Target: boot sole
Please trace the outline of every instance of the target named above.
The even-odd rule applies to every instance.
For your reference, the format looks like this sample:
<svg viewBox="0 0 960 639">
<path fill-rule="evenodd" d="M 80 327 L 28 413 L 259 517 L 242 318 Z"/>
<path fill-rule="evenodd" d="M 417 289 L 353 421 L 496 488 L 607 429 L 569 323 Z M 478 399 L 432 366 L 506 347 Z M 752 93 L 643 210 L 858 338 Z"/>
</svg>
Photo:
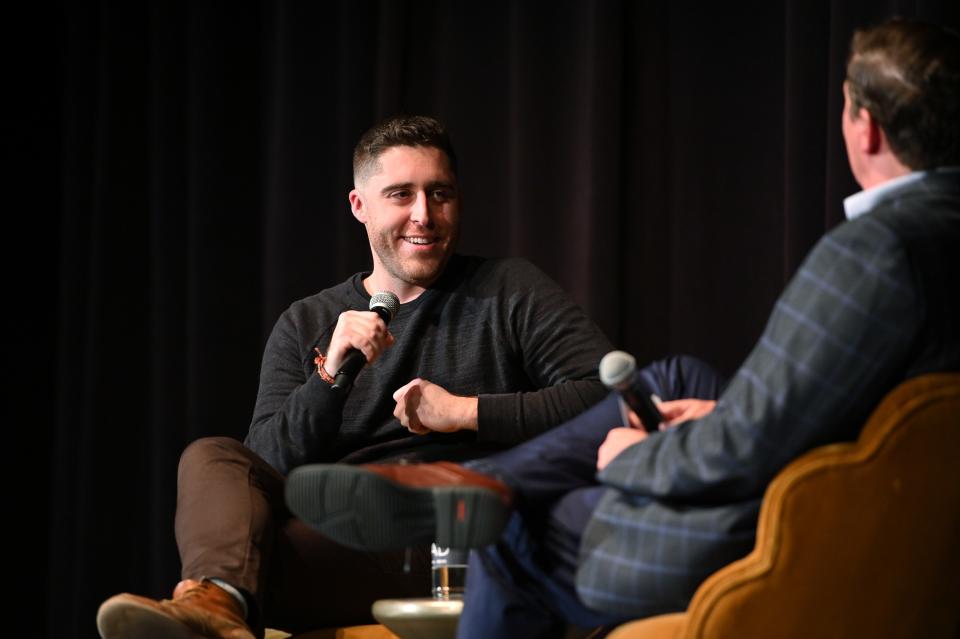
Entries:
<svg viewBox="0 0 960 639">
<path fill-rule="evenodd" d="M 113 601 L 109 600 L 100 607 L 97 616 L 97 627 L 102 639 L 194 639 L 198 636 L 176 620 L 148 605 L 128 600 Z"/>
<path fill-rule="evenodd" d="M 291 472 L 286 482 L 286 501 L 292 512 L 319 532 L 343 545 L 360 550 L 386 550 L 433 542 L 443 546 L 457 548 L 472 548 L 496 542 L 510 513 L 495 490 L 470 486 L 456 486 L 413 488 L 397 484 L 376 473 L 355 466 L 318 464 L 299 467 Z"/>
</svg>

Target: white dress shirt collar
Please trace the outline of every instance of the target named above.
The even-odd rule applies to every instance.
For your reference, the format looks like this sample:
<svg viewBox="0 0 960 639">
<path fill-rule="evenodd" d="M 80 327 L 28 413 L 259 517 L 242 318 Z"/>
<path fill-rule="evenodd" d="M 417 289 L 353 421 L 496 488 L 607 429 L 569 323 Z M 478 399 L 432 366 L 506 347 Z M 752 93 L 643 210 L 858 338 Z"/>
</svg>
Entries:
<svg viewBox="0 0 960 639">
<path fill-rule="evenodd" d="M 852 220 L 874 209 L 878 202 L 933 173 L 960 173 L 960 166 L 952 166 L 950 167 L 942 167 L 926 171 L 916 171 L 887 181 L 872 188 L 864 190 L 847 197 L 844 201 L 845 214 L 848 220 Z"/>
</svg>

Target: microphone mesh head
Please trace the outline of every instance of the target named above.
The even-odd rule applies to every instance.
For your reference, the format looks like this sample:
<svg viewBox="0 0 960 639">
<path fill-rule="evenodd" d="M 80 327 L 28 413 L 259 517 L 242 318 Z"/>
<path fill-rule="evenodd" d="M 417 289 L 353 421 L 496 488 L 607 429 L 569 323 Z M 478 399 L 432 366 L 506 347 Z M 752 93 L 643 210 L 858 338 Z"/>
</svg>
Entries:
<svg viewBox="0 0 960 639">
<path fill-rule="evenodd" d="M 389 291 L 379 291 L 372 296 L 369 305 L 369 310 L 374 311 L 378 308 L 385 309 L 389 314 L 391 320 L 396 316 L 400 305 L 398 297 L 393 293 Z"/>
<path fill-rule="evenodd" d="M 623 351 L 611 351 L 604 356 L 601 361 L 599 367 L 599 373 L 602 383 L 609 388 L 616 389 L 628 383 L 636 369 L 636 362 L 634 357 L 628 353 Z"/>
</svg>

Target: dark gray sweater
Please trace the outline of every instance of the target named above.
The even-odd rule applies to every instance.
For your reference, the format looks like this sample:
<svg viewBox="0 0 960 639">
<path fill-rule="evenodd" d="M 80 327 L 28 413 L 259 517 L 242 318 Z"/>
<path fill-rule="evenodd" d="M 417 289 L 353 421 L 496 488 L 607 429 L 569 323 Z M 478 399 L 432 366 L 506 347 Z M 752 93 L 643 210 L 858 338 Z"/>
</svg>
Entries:
<svg viewBox="0 0 960 639">
<path fill-rule="evenodd" d="M 370 298 L 362 284 L 365 273 L 356 274 L 345 282 L 292 304 L 280 317 L 266 345 L 261 371 L 259 392 L 246 444 L 282 473 L 304 463 L 343 461 L 356 462 L 389 459 L 465 459 L 527 440 L 578 414 L 607 394 L 596 376 L 599 359 L 612 348 L 601 332 L 552 280 L 524 259 L 491 260 L 454 255 L 440 281 L 414 301 L 403 305 L 389 326 L 396 343 L 359 374 L 345 402 L 316 374 L 314 347 L 325 353 L 340 313 L 348 309 L 367 310 Z M 454 394 L 479 397 L 479 431 L 419 436 L 410 434 L 393 416 L 393 392 L 417 376 L 432 381 Z"/>
</svg>

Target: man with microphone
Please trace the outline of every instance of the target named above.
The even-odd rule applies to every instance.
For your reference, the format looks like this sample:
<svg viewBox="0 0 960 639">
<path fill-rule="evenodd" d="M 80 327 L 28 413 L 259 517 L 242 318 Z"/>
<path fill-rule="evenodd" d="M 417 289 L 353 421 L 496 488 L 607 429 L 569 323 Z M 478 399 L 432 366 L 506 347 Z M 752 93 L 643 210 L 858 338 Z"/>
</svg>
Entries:
<svg viewBox="0 0 960 639">
<path fill-rule="evenodd" d="M 278 320 L 265 348 L 253 418 L 244 444 L 228 438 L 205 438 L 192 443 L 181 456 L 175 529 L 184 577 L 169 600 L 158 601 L 129 594 L 114 595 L 99 608 L 97 623 L 103 639 L 194 636 L 251 639 L 267 625 L 294 631 L 369 622 L 371 602 L 384 597 L 424 596 L 430 591 L 429 542 L 405 552 L 365 552 L 342 547 L 293 517 L 283 502 L 286 475 L 297 466 L 314 463 L 409 462 L 470 459 L 517 444 L 577 415 L 607 394 L 597 375 L 597 361 L 611 347 L 600 331 L 554 282 L 525 260 L 489 260 L 455 254 L 460 225 L 460 202 L 456 156 L 444 126 L 430 117 L 389 118 L 363 134 L 353 154 L 354 188 L 349 194 L 350 211 L 365 227 L 371 249 L 372 269 L 291 305 Z"/>
</svg>

